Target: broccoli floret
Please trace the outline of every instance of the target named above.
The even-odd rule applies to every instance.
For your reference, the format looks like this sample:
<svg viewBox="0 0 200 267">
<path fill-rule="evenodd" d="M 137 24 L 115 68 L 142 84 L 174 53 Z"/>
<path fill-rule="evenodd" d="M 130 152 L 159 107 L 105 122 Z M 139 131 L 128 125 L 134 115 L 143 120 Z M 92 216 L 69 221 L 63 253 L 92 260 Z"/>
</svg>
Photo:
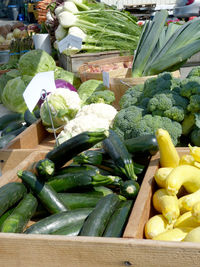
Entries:
<svg viewBox="0 0 200 267">
<path fill-rule="evenodd" d="M 119 104 L 121 109 L 126 108 L 132 105 L 134 105 L 138 102 L 138 98 L 139 98 L 143 91 L 144 86 L 143 84 L 139 84 L 137 85 L 132 87 L 127 90 L 120 100 Z"/>
<path fill-rule="evenodd" d="M 200 110 L 200 95 L 192 95 L 190 98 L 189 105 L 187 107 L 188 111 L 190 111 L 192 113 L 199 112 Z"/>
<path fill-rule="evenodd" d="M 175 121 L 181 122 L 182 121 L 183 121 L 185 114 L 185 112 L 183 108 L 179 106 L 174 106 L 169 109 L 164 111 L 164 116 L 169 118 Z"/>
<path fill-rule="evenodd" d="M 196 95 L 200 95 L 200 77 L 189 77 L 191 78 L 187 78 L 182 81 L 180 91 L 180 95 L 185 97 L 190 98 L 190 96 L 195 94 Z"/>
<path fill-rule="evenodd" d="M 200 66 L 195 66 L 197 67 L 193 67 L 192 69 L 188 74 L 186 78 L 194 77 L 197 76 L 195 77 L 200 77 Z"/>
<path fill-rule="evenodd" d="M 164 111 L 171 108 L 172 107 L 172 103 L 171 99 L 164 94 L 156 94 L 155 97 L 154 97 L 150 99 L 148 104 L 147 109 L 150 112 L 152 112 L 156 110 L 162 110 Z"/>
<path fill-rule="evenodd" d="M 86 100 L 86 104 L 99 103 L 110 104 L 115 100 L 115 96 L 114 92 L 113 92 L 109 90 L 104 90 L 102 91 L 97 91 L 93 92 L 91 96 Z"/>
</svg>

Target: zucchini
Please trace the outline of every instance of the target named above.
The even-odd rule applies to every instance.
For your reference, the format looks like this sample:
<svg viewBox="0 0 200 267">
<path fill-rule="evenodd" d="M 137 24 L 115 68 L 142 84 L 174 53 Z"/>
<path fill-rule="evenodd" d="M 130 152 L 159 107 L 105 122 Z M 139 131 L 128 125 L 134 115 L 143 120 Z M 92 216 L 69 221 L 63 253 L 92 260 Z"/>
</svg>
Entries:
<svg viewBox="0 0 200 267">
<path fill-rule="evenodd" d="M 0 149 L 5 147 L 5 146 L 19 134 L 24 131 L 27 127 L 26 126 L 22 126 L 22 127 L 7 134 L 0 138 Z"/>
<path fill-rule="evenodd" d="M 35 212 L 38 204 L 37 199 L 30 193 L 26 195 L 25 196 L 14 209 L 12 213 L 4 222 L 1 228 L 1 232 L 10 233 L 19 233 L 23 232 L 24 229 L 28 222 L 31 218 Z"/>
<path fill-rule="evenodd" d="M 11 122 L 15 121 L 19 121 L 23 120 L 23 114 L 19 113 L 10 113 L 12 114 L 7 114 L 2 116 L 1 118 L 0 116 L 0 130 L 2 130 Z"/>
<path fill-rule="evenodd" d="M 128 200 L 126 201 L 121 201 L 121 202 L 115 212 L 113 213 L 103 234 L 104 237 L 122 237 L 126 224 L 127 221 L 129 217 L 133 203 L 133 200 Z"/>
<path fill-rule="evenodd" d="M 102 161 L 102 153 L 100 151 L 94 150 L 87 150 L 83 152 L 73 158 L 73 162 L 74 162 L 78 164 L 87 164 L 96 165 L 100 165 Z"/>
<path fill-rule="evenodd" d="M 40 118 L 40 109 L 39 108 L 34 111 L 33 112 L 35 117 L 38 119 Z"/>
<path fill-rule="evenodd" d="M 27 109 L 24 113 L 24 121 L 26 122 L 27 126 L 31 126 L 30 125 L 37 121 L 37 119 L 35 115 L 28 110 L 30 109 Z"/>
<path fill-rule="evenodd" d="M 54 148 L 54 149 L 47 153 L 46 158 L 48 158 L 54 162 L 57 169 L 61 167 L 68 161 L 80 153 L 88 149 L 105 139 L 108 135 L 108 131 L 106 130 L 101 130 L 103 131 L 89 132 L 87 131 L 77 135 L 64 142 L 60 145 Z"/>
<path fill-rule="evenodd" d="M 94 175 L 92 175 L 82 172 L 74 174 L 75 173 L 71 173 L 65 174 L 59 176 L 55 176 L 48 180 L 47 184 L 51 186 L 56 192 L 65 192 L 71 189 L 84 187 L 88 187 L 100 185 L 104 185 L 103 186 L 112 184 L 113 185 L 119 185 L 121 180 L 121 178 L 117 176 L 113 176 L 109 175 L 110 176 L 105 176 L 97 173 Z"/>
<path fill-rule="evenodd" d="M 56 231 L 50 234 L 57 235 L 73 236 L 78 236 L 79 233 L 83 225 L 84 221 L 84 220 L 81 221 L 73 225 L 70 225 Z"/>
<path fill-rule="evenodd" d="M 67 227 L 72 227 L 77 224 L 82 223 L 92 211 L 92 208 L 85 208 L 83 209 L 79 209 L 71 211 L 61 212 L 60 213 L 51 215 L 37 222 L 29 227 L 24 233 L 27 234 L 52 234 L 57 231 L 60 230 L 60 231 L 66 228 Z"/>
<path fill-rule="evenodd" d="M 78 193 L 58 193 L 59 197 L 69 210 L 71 210 L 83 208 L 88 208 L 95 207 L 97 203 L 103 196 L 103 194 L 97 192 L 94 195 L 95 191 L 94 190 L 94 192 Z M 39 217 L 44 216 L 48 213 L 41 204 L 39 204 L 35 214 L 34 213 L 34 217 Z"/>
<path fill-rule="evenodd" d="M 142 153 L 146 153 L 151 155 L 155 155 L 159 149 L 156 137 L 157 136 L 149 134 L 147 135 L 139 136 L 137 137 L 125 140 L 124 143 L 129 153 L 133 154 Z"/>
<path fill-rule="evenodd" d="M 60 169 L 56 171 L 54 176 L 57 176 L 69 173 L 71 174 L 74 173 L 74 174 L 82 172 L 87 173 L 89 175 L 94 175 L 99 172 L 99 168 L 95 166 L 87 165 L 83 165 L 77 166 L 78 165 L 74 166 L 67 166 Z"/>
<path fill-rule="evenodd" d="M 120 169 L 121 172 L 125 174 L 128 179 L 132 179 L 136 181 L 137 177 L 134 171 L 134 165 L 131 157 L 127 149 L 124 144 L 121 140 L 119 136 L 113 130 L 109 130 L 109 137 L 102 141 L 104 150 L 108 153 L 114 162 L 116 166 Z"/>
<path fill-rule="evenodd" d="M 130 180 L 126 181 L 121 181 L 120 186 L 120 194 L 128 199 L 135 199 L 138 193 L 140 188 L 139 184 L 136 181 Z"/>
<path fill-rule="evenodd" d="M 4 222 L 8 217 L 9 216 L 10 216 L 14 209 L 14 208 L 15 207 L 11 208 L 4 213 L 0 218 L 0 230 L 1 232 L 1 228 Z"/>
<path fill-rule="evenodd" d="M 27 171 L 23 171 L 22 170 L 18 171 L 18 177 L 22 179 L 22 180 L 33 192 L 47 210 L 51 213 L 58 213 L 63 211 L 67 211 L 67 209 L 62 201 L 60 200 L 58 195 L 51 186 L 38 179 L 37 179 L 36 175 L 31 172 Z"/>
<path fill-rule="evenodd" d="M 105 229 L 110 218 L 116 209 L 120 202 L 118 195 L 114 194 L 108 194 L 108 195 L 100 199 L 93 211 L 90 214 L 85 221 L 81 230 L 80 235 L 83 236 L 102 236 L 103 233 Z"/>
<path fill-rule="evenodd" d="M 27 191 L 25 186 L 21 183 L 16 182 L 12 182 L 5 185 L 0 188 L 0 216 L 5 212 L 11 207 L 19 201 L 25 195 Z"/>
<path fill-rule="evenodd" d="M 44 158 L 46 159 L 39 160 L 38 162 L 34 162 L 28 169 L 30 171 L 34 173 L 41 179 L 47 180 L 54 174 L 55 170 L 55 165 L 51 160 Z"/>
<path fill-rule="evenodd" d="M 23 121 L 15 121 L 11 122 L 2 130 L 1 135 L 2 136 L 3 136 L 9 133 L 22 127 L 23 125 Z"/>
</svg>

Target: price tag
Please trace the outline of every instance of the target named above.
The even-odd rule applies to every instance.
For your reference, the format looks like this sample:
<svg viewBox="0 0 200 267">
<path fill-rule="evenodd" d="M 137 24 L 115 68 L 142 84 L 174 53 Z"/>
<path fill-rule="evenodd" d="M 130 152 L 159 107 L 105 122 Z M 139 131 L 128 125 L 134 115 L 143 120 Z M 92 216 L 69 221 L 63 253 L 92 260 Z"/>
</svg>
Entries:
<svg viewBox="0 0 200 267">
<path fill-rule="evenodd" d="M 57 89 L 56 88 L 54 77 L 54 71 L 50 71 L 48 72 L 43 72 L 36 74 L 26 88 L 23 94 L 23 97 L 28 108 L 31 112 L 32 112 L 35 107 L 40 99 L 42 90 L 45 89 L 47 93 L 48 92 L 51 92 Z"/>
<path fill-rule="evenodd" d="M 110 86 L 109 77 L 109 73 L 108 72 L 104 72 L 103 70 L 102 74 L 103 78 L 103 83 L 108 89 Z"/>
<path fill-rule="evenodd" d="M 60 53 L 61 53 L 65 50 L 71 47 L 76 47 L 77 49 L 81 49 L 82 45 L 82 39 L 79 37 L 72 35 L 67 35 L 66 37 L 59 42 L 58 43 L 58 48 Z"/>
</svg>

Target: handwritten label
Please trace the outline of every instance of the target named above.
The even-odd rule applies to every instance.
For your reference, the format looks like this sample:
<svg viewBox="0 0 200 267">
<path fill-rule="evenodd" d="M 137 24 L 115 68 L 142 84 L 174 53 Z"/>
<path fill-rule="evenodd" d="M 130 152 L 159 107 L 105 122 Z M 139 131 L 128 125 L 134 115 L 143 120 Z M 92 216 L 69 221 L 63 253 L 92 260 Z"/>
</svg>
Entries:
<svg viewBox="0 0 200 267">
<path fill-rule="evenodd" d="M 58 42 L 58 48 L 60 53 L 64 52 L 63 51 L 72 47 L 76 47 L 77 49 L 81 49 L 82 45 L 82 39 L 79 37 L 78 37 L 70 34 L 65 37 L 65 38 Z"/>
<path fill-rule="evenodd" d="M 103 83 L 108 89 L 110 87 L 109 74 L 108 72 L 104 72 L 103 70 L 102 74 L 103 78 Z"/>
<path fill-rule="evenodd" d="M 48 72 L 43 72 L 36 74 L 29 84 L 28 85 L 23 94 L 23 97 L 27 106 L 31 113 L 37 104 L 41 96 L 42 90 L 46 89 L 46 92 L 51 92 L 57 89 L 56 88 L 54 77 L 54 71 L 50 71 Z"/>
</svg>

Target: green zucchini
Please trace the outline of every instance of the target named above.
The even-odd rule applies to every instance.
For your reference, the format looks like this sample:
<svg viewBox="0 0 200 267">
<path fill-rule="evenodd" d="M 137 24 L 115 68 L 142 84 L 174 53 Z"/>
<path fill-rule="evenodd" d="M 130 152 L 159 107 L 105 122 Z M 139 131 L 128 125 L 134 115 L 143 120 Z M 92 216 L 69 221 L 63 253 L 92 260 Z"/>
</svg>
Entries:
<svg viewBox="0 0 200 267">
<path fill-rule="evenodd" d="M 120 202 L 118 195 L 114 194 L 110 194 L 106 196 L 102 198 L 101 198 L 94 209 L 87 218 L 84 223 L 80 233 L 81 236 L 102 236 L 105 229 L 110 218 L 116 209 Z"/>
<path fill-rule="evenodd" d="M 2 130 L 11 122 L 15 121 L 19 121 L 23 120 L 23 114 L 19 113 L 13 113 L 9 114 L 6 114 L 1 117 L 0 118 L 0 130 Z"/>
<path fill-rule="evenodd" d="M 135 199 L 138 193 L 140 188 L 139 184 L 136 181 L 130 180 L 126 181 L 121 181 L 120 186 L 120 194 L 128 199 Z"/>
<path fill-rule="evenodd" d="M 23 125 L 23 121 L 15 121 L 11 122 L 2 130 L 1 135 L 2 136 L 3 136 L 9 133 L 22 127 Z"/>
<path fill-rule="evenodd" d="M 126 224 L 130 214 L 133 203 L 133 200 L 129 200 L 125 201 L 121 201 L 121 202 L 115 212 L 113 213 L 103 234 L 104 237 L 122 237 Z"/>
<path fill-rule="evenodd" d="M 1 232 L 1 228 L 4 222 L 8 217 L 9 216 L 10 216 L 14 209 L 14 207 L 11 208 L 4 213 L 0 218 L 0 230 Z"/>
<path fill-rule="evenodd" d="M 59 197 L 68 209 L 71 210 L 83 208 L 88 208 L 95 207 L 97 203 L 103 196 L 104 195 L 99 192 L 94 192 L 73 193 L 58 193 Z M 39 217 L 44 216 L 49 213 L 47 211 L 39 202 L 39 204 L 35 214 L 34 213 L 34 217 Z"/>
<path fill-rule="evenodd" d="M 37 222 L 29 227 L 24 233 L 27 234 L 52 234 L 57 231 L 60 230 L 60 231 L 66 228 L 67 227 L 72 227 L 75 225 L 83 222 L 91 212 L 94 209 L 90 208 L 86 208 L 82 209 L 77 209 L 72 211 L 60 212 L 61 213 L 51 215 Z"/>
<path fill-rule="evenodd" d="M 101 130 L 103 131 L 89 132 L 84 132 L 75 136 L 64 142 L 60 145 L 54 148 L 54 149 L 47 153 L 46 158 L 48 158 L 54 162 L 57 169 L 61 167 L 67 162 L 80 153 L 88 149 L 105 139 L 108 135 L 108 131 L 106 130 Z"/>
<path fill-rule="evenodd" d="M 81 165 L 77 166 L 78 165 L 74 166 L 68 166 L 58 169 L 60 170 L 55 171 L 55 175 L 53 176 L 57 176 L 69 173 L 71 174 L 74 173 L 74 174 L 82 172 L 87 173 L 89 175 L 94 175 L 99 172 L 99 168 L 95 166 L 87 165 Z"/>
<path fill-rule="evenodd" d="M 109 137 L 102 141 L 104 150 L 108 153 L 114 162 L 116 166 L 120 169 L 121 172 L 125 174 L 128 179 L 132 179 L 136 181 L 137 177 L 134 171 L 134 165 L 131 157 L 127 149 L 124 144 L 121 140 L 119 136 L 113 130 L 109 130 Z"/>
<path fill-rule="evenodd" d="M 37 121 L 37 119 L 35 115 L 33 114 L 35 113 L 30 112 L 28 108 L 24 113 L 24 121 L 26 122 L 27 126 L 29 126 L 35 122 Z"/>
<path fill-rule="evenodd" d="M 19 200 L 23 198 L 27 191 L 25 186 L 21 183 L 16 182 L 12 182 L 5 185 L 0 188 L 0 216 L 5 212 L 11 207 L 16 204 Z"/>
<path fill-rule="evenodd" d="M 25 184 L 29 187 L 47 210 L 51 213 L 57 213 L 68 210 L 58 195 L 51 186 L 38 179 L 37 179 L 36 175 L 31 172 L 27 171 L 23 171 L 22 170 L 18 171 L 18 177 L 20 177 Z"/>
<path fill-rule="evenodd" d="M 43 159 L 33 163 L 27 170 L 32 172 L 34 173 L 41 179 L 47 180 L 54 175 L 55 169 L 55 164 L 50 160 L 46 158 L 44 159 Z"/>
<path fill-rule="evenodd" d="M 38 119 L 40 118 L 40 109 L 39 108 L 34 111 L 33 112 L 35 117 Z"/>
<path fill-rule="evenodd" d="M 51 186 L 56 192 L 65 192 L 71 189 L 84 187 L 88 187 L 100 185 L 104 185 L 103 186 L 112 184 L 113 185 L 119 185 L 121 178 L 117 176 L 105 176 L 97 173 L 94 175 L 92 175 L 82 172 L 74 174 L 75 173 L 69 173 L 57 176 L 55 176 L 48 180 L 47 184 Z"/>
<path fill-rule="evenodd" d="M 102 153 L 100 151 L 96 150 L 87 150 L 83 152 L 73 158 L 73 162 L 80 164 L 87 164 L 96 165 L 100 165 L 102 161 Z"/>
<path fill-rule="evenodd" d="M 142 153 L 146 153 L 151 155 L 155 155 L 159 149 L 156 137 L 155 136 L 155 135 L 148 134 L 148 135 L 139 136 L 137 137 L 125 140 L 124 143 L 129 153 L 133 154 Z"/>
<path fill-rule="evenodd" d="M 56 231 L 50 234 L 54 235 L 58 235 L 73 236 L 78 236 L 79 233 L 83 225 L 84 221 L 84 220 L 81 221 L 73 225 L 70 225 Z"/>
<path fill-rule="evenodd" d="M 19 233 L 23 232 L 24 229 L 28 222 L 31 218 L 35 212 L 37 207 L 38 203 L 37 199 L 30 193 L 26 195 L 25 196 L 14 209 L 10 216 L 5 220 L 1 228 L 1 232 L 10 233 Z"/>
<path fill-rule="evenodd" d="M 0 138 L 0 149 L 3 148 L 18 135 L 22 132 L 27 128 L 26 126 L 22 126 L 22 127 L 11 132 L 7 134 Z"/>
</svg>

